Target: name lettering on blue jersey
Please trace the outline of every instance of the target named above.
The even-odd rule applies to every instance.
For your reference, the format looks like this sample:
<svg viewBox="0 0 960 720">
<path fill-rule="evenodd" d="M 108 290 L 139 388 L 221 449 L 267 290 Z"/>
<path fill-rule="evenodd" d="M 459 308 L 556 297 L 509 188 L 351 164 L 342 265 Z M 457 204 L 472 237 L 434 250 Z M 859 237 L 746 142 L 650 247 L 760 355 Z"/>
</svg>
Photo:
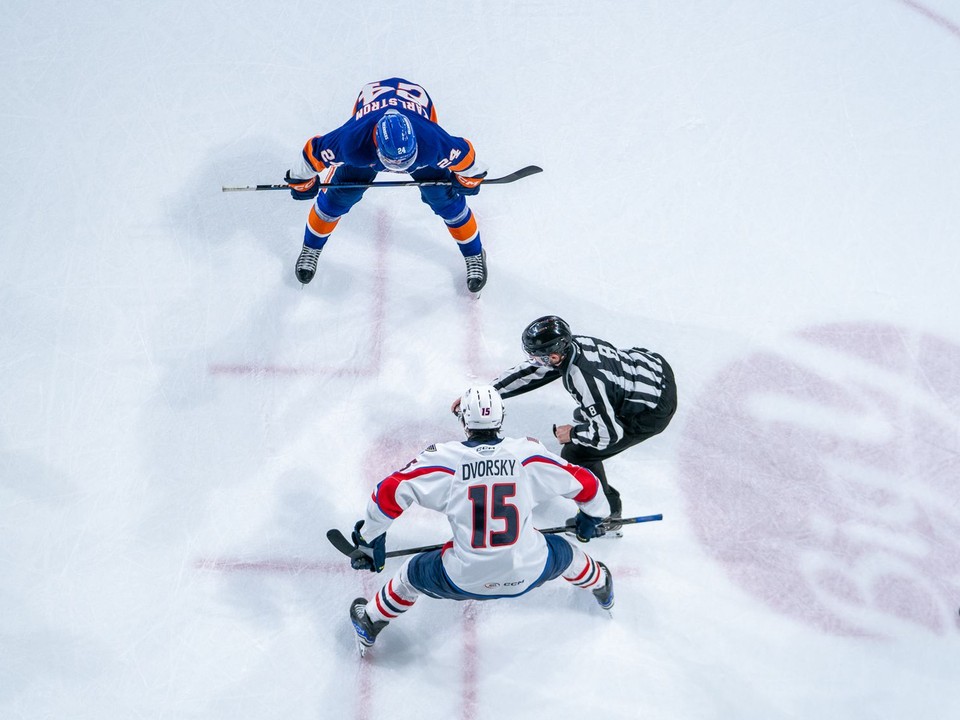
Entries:
<svg viewBox="0 0 960 720">
<path fill-rule="evenodd" d="M 411 112 L 415 112 L 425 118 L 429 119 L 429 115 L 424 108 L 412 102 L 402 101 L 395 98 L 390 98 L 385 100 L 376 100 L 369 104 L 363 106 L 360 110 L 355 113 L 355 120 L 359 120 L 367 114 L 373 112 L 384 109 L 401 107 Z"/>
<path fill-rule="evenodd" d="M 491 476 L 497 476 L 514 475 L 515 471 L 516 459 L 503 459 L 495 460 L 491 459 L 462 465 L 461 467 L 463 480 L 467 481 L 475 478 L 479 478 Z"/>
<path fill-rule="evenodd" d="M 372 112 L 394 108 L 402 108 L 430 120 L 430 100 L 425 90 L 421 87 L 412 83 L 398 82 L 396 87 L 377 82 L 369 84 L 363 88 L 357 102 L 357 107 L 354 118 L 358 120 Z"/>
</svg>

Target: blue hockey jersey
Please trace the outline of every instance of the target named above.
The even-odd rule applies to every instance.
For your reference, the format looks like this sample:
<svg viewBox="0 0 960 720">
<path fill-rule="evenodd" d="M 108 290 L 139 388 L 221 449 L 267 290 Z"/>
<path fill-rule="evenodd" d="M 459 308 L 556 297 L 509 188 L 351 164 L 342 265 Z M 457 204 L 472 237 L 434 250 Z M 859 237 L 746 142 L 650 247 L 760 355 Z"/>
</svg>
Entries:
<svg viewBox="0 0 960 720">
<path fill-rule="evenodd" d="M 381 116 L 391 109 L 402 113 L 410 119 L 417 139 L 417 160 L 407 172 L 426 167 L 445 169 L 467 176 L 474 174 L 476 160 L 474 149 L 469 140 L 448 134 L 437 122 L 436 108 L 426 91 L 420 86 L 400 78 L 390 78 L 368 84 L 363 87 L 354 105 L 352 117 L 337 129 L 310 139 L 303 148 L 303 162 L 310 175 L 341 165 L 370 168 L 380 172 L 387 171 L 377 156 L 375 134 L 376 125 Z"/>
</svg>

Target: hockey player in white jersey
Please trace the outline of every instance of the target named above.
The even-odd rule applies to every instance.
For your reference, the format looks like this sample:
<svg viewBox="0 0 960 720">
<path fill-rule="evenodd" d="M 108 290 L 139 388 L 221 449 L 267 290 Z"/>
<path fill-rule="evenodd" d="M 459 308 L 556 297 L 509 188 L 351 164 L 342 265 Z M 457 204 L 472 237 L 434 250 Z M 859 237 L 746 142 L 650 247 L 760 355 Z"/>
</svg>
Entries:
<svg viewBox="0 0 960 720">
<path fill-rule="evenodd" d="M 576 517 L 576 536 L 582 543 L 603 533 L 601 522 L 609 513 L 609 505 L 596 476 L 584 468 L 566 462 L 532 438 L 500 438 L 499 433 L 503 418 L 503 404 L 499 393 L 489 384 L 468 389 L 461 400 L 458 414 L 468 439 L 431 445 L 405 467 L 381 481 L 373 493 L 363 519 L 357 522 L 351 538 L 356 546 L 352 567 L 380 572 L 384 568 L 387 529 L 413 503 L 446 514 L 454 537 L 441 548 L 412 556 L 369 602 L 362 597 L 354 600 L 349 611 L 361 652 L 373 644 L 379 632 L 390 622 L 411 608 L 420 595 L 458 600 L 516 597 L 560 576 L 577 587 L 592 591 L 599 605 L 608 610 L 614 603 L 611 571 L 559 535 L 545 535 L 533 528 L 532 513 L 536 504 L 561 496 L 574 500 L 580 509 Z"/>
</svg>

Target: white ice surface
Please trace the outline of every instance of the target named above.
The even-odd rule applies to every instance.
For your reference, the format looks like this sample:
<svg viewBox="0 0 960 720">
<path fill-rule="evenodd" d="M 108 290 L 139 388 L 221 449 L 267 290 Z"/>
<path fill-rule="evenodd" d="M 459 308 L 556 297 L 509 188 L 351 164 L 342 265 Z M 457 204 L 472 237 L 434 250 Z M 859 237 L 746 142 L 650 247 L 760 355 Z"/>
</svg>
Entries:
<svg viewBox="0 0 960 720">
<path fill-rule="evenodd" d="M 959 718 L 960 494 L 960 242 L 960 4 L 946 0 L 671 2 L 248 2 L 82 2 L 9 0 L 0 7 L 0 378 L 0 718 L 285 718 L 738 718 Z M 558 312 L 581 332 L 660 351 L 677 370 L 681 409 L 667 432 L 607 464 L 629 513 L 663 512 L 666 519 L 588 546 L 617 576 L 617 603 L 612 622 L 585 595 L 557 582 L 517 601 L 476 604 L 424 600 L 386 631 L 365 662 L 356 660 L 346 613 L 351 598 L 375 591 L 381 578 L 352 572 L 324 539 L 326 528 L 350 528 L 375 482 L 433 441 L 458 437 L 448 405 L 472 379 L 486 380 L 519 359 L 519 333 L 529 319 Z M 374 190 L 342 221 L 322 257 L 319 278 L 302 290 L 292 276 L 308 205 L 281 193 L 221 193 L 221 185 L 278 183 L 307 138 L 341 124 L 362 84 L 394 74 L 422 83 L 434 97 L 442 125 L 471 139 L 495 176 L 535 163 L 546 172 L 471 199 L 489 256 L 490 282 L 477 302 L 464 291 L 462 261 L 440 222 L 411 190 Z M 550 424 L 567 420 L 573 405 L 560 386 L 509 401 L 506 432 L 550 438 Z M 392 548 L 444 540 L 444 521 L 413 511 L 388 536 Z M 541 508 L 543 525 L 561 522 L 571 508 L 561 503 Z"/>
</svg>

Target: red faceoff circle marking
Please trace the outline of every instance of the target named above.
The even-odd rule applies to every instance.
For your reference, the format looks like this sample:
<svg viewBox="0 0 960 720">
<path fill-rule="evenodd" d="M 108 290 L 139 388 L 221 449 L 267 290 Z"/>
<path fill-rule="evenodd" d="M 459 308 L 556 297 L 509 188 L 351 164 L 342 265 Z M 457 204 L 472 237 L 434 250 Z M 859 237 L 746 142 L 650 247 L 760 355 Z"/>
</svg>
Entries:
<svg viewBox="0 0 960 720">
<path fill-rule="evenodd" d="M 783 614 L 838 635 L 891 636 L 920 629 L 938 635 L 958 631 L 960 596 L 960 346 L 932 335 L 881 324 L 837 324 L 808 329 L 786 339 L 775 351 L 760 351 L 727 366 L 689 403 L 680 448 L 681 484 L 692 524 L 704 547 L 744 590 Z"/>
</svg>

